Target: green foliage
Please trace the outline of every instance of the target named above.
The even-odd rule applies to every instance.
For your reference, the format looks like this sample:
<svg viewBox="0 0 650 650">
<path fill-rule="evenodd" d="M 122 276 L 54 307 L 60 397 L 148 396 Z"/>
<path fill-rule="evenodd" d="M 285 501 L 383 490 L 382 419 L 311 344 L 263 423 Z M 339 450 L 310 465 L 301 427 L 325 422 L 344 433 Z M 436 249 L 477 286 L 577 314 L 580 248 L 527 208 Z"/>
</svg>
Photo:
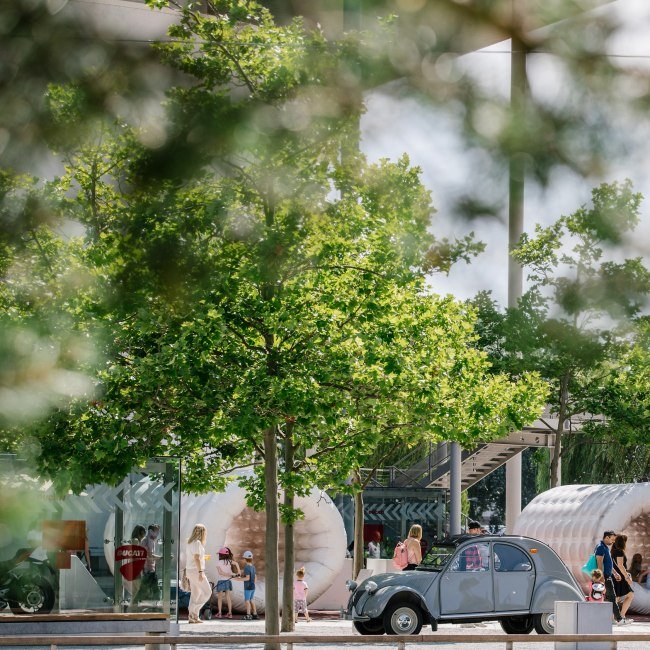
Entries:
<svg viewBox="0 0 650 650">
<path fill-rule="evenodd" d="M 611 414 L 620 423 L 628 407 L 623 390 L 615 390 L 612 377 L 626 364 L 629 325 L 647 303 L 650 286 L 650 274 L 640 258 L 618 260 L 614 244 L 630 234 L 638 223 L 641 195 L 632 191 L 631 182 L 604 184 L 593 190 L 591 207 L 584 206 L 547 228 L 537 227 L 533 238 L 525 235 L 513 254 L 528 271 L 530 287 L 516 308 L 502 312 L 488 294 L 481 294 L 473 301 L 478 313 L 477 331 L 481 348 L 487 351 L 495 368 L 516 376 L 522 371 L 535 369 L 549 382 L 551 411 L 558 420 L 555 434 L 562 435 L 566 420 L 585 411 L 595 414 Z M 643 430 L 643 414 L 637 410 L 635 425 Z"/>
</svg>

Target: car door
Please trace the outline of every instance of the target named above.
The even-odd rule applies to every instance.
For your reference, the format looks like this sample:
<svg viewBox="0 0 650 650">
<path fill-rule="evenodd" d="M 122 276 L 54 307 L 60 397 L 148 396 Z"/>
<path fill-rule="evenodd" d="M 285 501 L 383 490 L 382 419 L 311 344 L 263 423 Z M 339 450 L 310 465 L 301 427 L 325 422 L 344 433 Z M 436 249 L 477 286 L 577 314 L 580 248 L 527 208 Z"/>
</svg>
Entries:
<svg viewBox="0 0 650 650">
<path fill-rule="evenodd" d="M 442 616 L 485 613 L 490 613 L 494 611 L 494 598 L 490 557 L 490 542 L 476 540 L 466 544 L 459 548 L 441 577 L 439 584 L 439 595 L 441 612 Z"/>
<path fill-rule="evenodd" d="M 497 612 L 525 611 L 529 610 L 535 583 L 535 573 L 533 560 L 522 549 L 515 545 L 496 541 L 493 545 L 493 565 L 495 608 Z"/>
</svg>

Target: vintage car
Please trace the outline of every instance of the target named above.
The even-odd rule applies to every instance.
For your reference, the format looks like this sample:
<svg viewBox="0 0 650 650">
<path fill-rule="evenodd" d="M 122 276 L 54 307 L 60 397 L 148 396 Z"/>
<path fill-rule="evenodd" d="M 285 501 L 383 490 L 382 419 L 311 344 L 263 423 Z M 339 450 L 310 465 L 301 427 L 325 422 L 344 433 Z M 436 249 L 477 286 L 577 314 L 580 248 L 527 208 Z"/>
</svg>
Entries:
<svg viewBox="0 0 650 650">
<path fill-rule="evenodd" d="M 352 593 L 343 617 L 352 621 L 356 629 L 363 634 L 418 634 L 423 625 L 429 624 L 435 632 L 439 623 L 461 623 L 498 620 L 506 634 L 528 634 L 534 629 L 541 634 L 552 634 L 554 605 L 556 600 L 585 601 L 582 590 L 558 555 L 544 543 L 527 537 L 484 535 L 461 535 L 437 544 L 415 570 L 375 575 L 359 584 L 349 580 L 347 586 Z"/>
</svg>

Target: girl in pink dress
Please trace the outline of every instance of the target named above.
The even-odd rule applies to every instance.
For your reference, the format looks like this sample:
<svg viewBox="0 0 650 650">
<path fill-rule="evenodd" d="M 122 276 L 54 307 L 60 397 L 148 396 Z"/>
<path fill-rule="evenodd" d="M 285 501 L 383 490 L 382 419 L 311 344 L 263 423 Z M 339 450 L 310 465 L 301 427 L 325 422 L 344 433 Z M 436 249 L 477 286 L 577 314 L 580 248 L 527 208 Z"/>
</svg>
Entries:
<svg viewBox="0 0 650 650">
<path fill-rule="evenodd" d="M 305 572 L 304 567 L 296 571 L 296 579 L 294 582 L 294 621 L 297 622 L 299 613 L 304 612 L 305 620 L 310 623 L 309 611 L 308 613 L 307 603 L 308 586 L 305 580 L 304 582 Z"/>
</svg>

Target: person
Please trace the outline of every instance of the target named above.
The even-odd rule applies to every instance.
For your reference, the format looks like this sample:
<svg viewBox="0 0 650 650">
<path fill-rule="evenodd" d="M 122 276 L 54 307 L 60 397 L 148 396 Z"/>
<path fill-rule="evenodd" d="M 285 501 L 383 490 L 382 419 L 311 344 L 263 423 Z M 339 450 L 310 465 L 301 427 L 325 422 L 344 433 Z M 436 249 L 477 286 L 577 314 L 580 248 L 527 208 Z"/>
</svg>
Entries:
<svg viewBox="0 0 650 650">
<path fill-rule="evenodd" d="M 646 581 L 647 577 L 648 571 L 643 569 L 643 556 L 639 553 L 635 553 L 632 558 L 632 562 L 630 568 L 630 573 L 633 581 L 640 584 Z"/>
<path fill-rule="evenodd" d="M 304 579 L 305 577 L 305 571 L 304 567 L 297 570 L 294 582 L 294 622 L 298 622 L 298 617 L 301 612 L 304 613 L 305 619 L 307 622 L 311 622 L 307 606 L 308 584 Z"/>
<path fill-rule="evenodd" d="M 595 602 L 604 602 L 605 590 L 605 582 L 602 570 L 596 569 L 591 572 L 591 582 L 589 586 L 590 593 L 588 600 Z"/>
<path fill-rule="evenodd" d="M 202 623 L 199 617 L 199 612 L 211 595 L 211 589 L 210 584 L 205 575 L 205 545 L 207 537 L 207 532 L 205 526 L 199 523 L 195 525 L 190 536 L 187 541 L 186 552 L 186 574 L 190 582 L 190 601 L 188 609 L 188 617 L 189 623 Z"/>
<path fill-rule="evenodd" d="M 140 546 L 144 548 L 144 539 L 146 536 L 146 530 L 143 525 L 138 524 L 133 527 L 129 543 L 132 545 Z M 131 606 L 137 605 L 141 597 L 142 577 L 138 576 L 130 582 L 131 594 Z"/>
<path fill-rule="evenodd" d="M 485 544 L 473 544 L 466 547 L 461 558 L 461 570 L 466 571 L 479 571 L 488 570 L 489 566 L 489 558 L 488 560 L 489 547 Z M 470 521 L 468 525 L 468 534 L 477 536 L 483 534 L 483 530 L 479 522 L 474 521 Z"/>
<path fill-rule="evenodd" d="M 472 535 L 478 535 L 483 534 L 483 530 L 479 522 L 474 521 L 470 521 L 468 524 L 468 533 Z"/>
<path fill-rule="evenodd" d="M 228 611 L 225 618 L 232 618 L 232 599 L 231 595 L 232 589 L 232 577 L 239 577 L 240 569 L 237 563 L 234 562 L 233 555 L 230 549 L 224 546 L 219 549 L 218 554 L 219 558 L 217 564 L 218 581 L 215 588 L 217 592 L 217 618 L 222 618 L 222 605 L 224 593 L 226 596 Z"/>
<path fill-rule="evenodd" d="M 422 537 L 422 527 L 417 524 L 413 524 L 410 529 L 408 536 L 404 543 L 407 549 L 407 564 L 403 570 L 405 571 L 414 569 L 422 560 L 422 554 L 420 541 Z"/>
<path fill-rule="evenodd" d="M 620 576 L 614 568 L 610 550 L 617 536 L 614 531 L 608 530 L 603 533 L 603 538 L 596 547 L 594 551 L 598 568 L 603 574 L 606 590 L 605 600 L 612 603 L 614 617 L 617 623 L 623 625 L 627 624 L 620 611 L 617 600 L 614 585 L 614 579 L 621 580 Z"/>
<path fill-rule="evenodd" d="M 157 553 L 158 539 L 160 526 L 156 524 L 150 524 L 147 531 L 147 535 L 144 541 L 144 545 L 147 550 L 147 556 L 144 568 L 142 589 L 149 598 L 156 600 L 160 600 L 160 590 L 158 584 L 158 577 L 156 571 L 156 563 L 162 556 Z"/>
<path fill-rule="evenodd" d="M 381 540 L 381 533 L 376 529 L 372 534 L 371 540 L 368 543 L 368 558 L 380 558 L 381 548 L 380 544 Z"/>
<path fill-rule="evenodd" d="M 627 536 L 623 534 L 618 534 L 615 540 L 611 552 L 613 563 L 615 569 L 622 578 L 614 583 L 615 592 L 619 605 L 621 615 L 626 622 L 630 623 L 634 620 L 625 616 L 634 597 L 631 576 L 627 569 L 627 560 L 625 552 L 626 548 Z"/>
<path fill-rule="evenodd" d="M 254 600 L 255 589 L 256 571 L 253 561 L 253 554 L 249 549 L 243 553 L 243 558 L 245 562 L 244 568 L 239 579 L 244 581 L 244 596 L 246 611 L 245 620 L 257 620 L 258 618 L 256 607 Z"/>
</svg>

